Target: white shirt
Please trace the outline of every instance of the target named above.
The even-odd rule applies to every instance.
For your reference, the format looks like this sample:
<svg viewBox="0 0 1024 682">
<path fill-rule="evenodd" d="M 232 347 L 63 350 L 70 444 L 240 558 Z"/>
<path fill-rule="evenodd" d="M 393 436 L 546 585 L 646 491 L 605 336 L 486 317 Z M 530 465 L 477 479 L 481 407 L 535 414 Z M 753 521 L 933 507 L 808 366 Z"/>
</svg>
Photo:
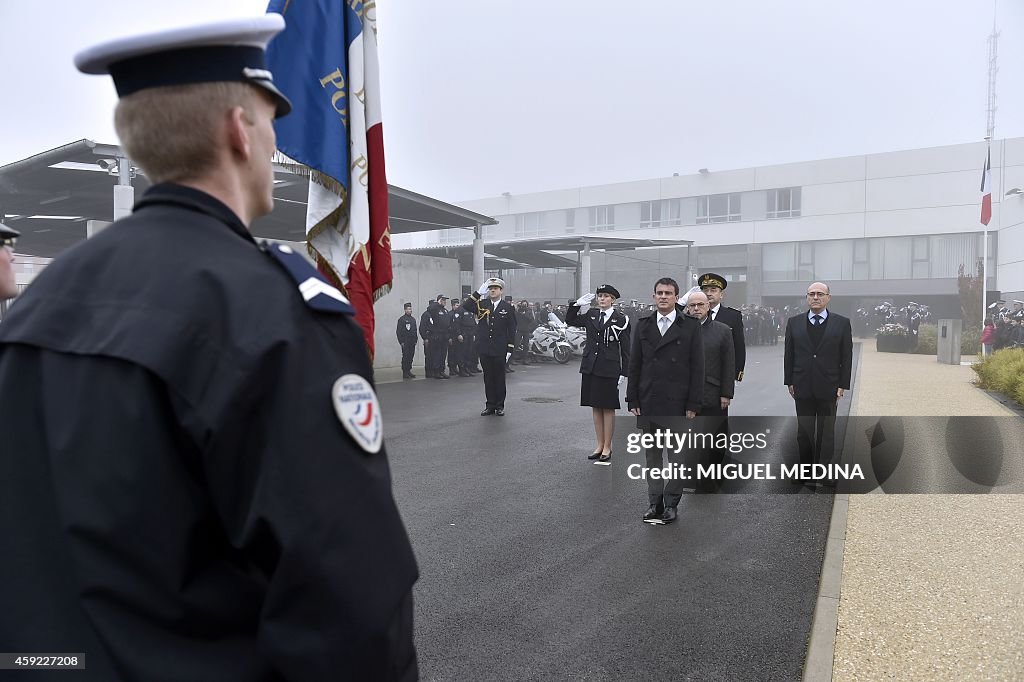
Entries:
<svg viewBox="0 0 1024 682">
<path fill-rule="evenodd" d="M 817 324 L 823 324 L 828 317 L 828 313 L 827 309 L 823 309 L 820 313 L 816 313 L 820 316 L 820 320 Z M 816 324 L 815 320 L 813 319 L 816 314 L 810 310 L 808 312 L 808 320 L 812 325 Z"/>
<path fill-rule="evenodd" d="M 674 322 L 676 318 L 676 311 L 674 310 L 667 315 L 663 315 L 659 312 L 656 313 L 659 331 L 663 336 L 667 331 L 667 330 Z M 668 320 L 668 323 L 663 323 L 662 320 Z"/>
<path fill-rule="evenodd" d="M 709 311 L 709 316 L 712 320 L 716 320 L 717 314 L 721 307 L 720 303 L 717 305 Z"/>
<path fill-rule="evenodd" d="M 601 312 L 601 325 L 607 325 L 609 319 L 613 311 L 609 308 L 610 309 Z"/>
</svg>

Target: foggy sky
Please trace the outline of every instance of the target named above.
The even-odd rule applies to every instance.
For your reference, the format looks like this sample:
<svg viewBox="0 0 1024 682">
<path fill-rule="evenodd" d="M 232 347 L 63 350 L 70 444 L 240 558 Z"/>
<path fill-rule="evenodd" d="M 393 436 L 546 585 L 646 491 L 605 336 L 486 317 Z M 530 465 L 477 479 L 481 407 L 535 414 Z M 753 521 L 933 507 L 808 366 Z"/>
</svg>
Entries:
<svg viewBox="0 0 1024 682">
<path fill-rule="evenodd" d="M 840 3 L 817 0 L 657 0 L 647 4 L 590 0 L 536 3 L 507 0 L 381 0 L 378 15 L 385 142 L 389 182 L 448 201 L 691 173 L 702 167 L 719 170 L 977 141 L 986 135 L 987 37 L 994 21 L 992 0 L 862 0 Z M 0 0 L 2 85 L 0 165 L 85 137 L 101 142 L 117 142 L 111 121 L 115 95 L 109 78 L 79 75 L 70 61 L 77 50 L 109 37 L 266 11 L 264 0 L 71 1 L 28 3 Z M 1024 2 L 998 0 L 999 50 L 997 137 L 1024 136 Z"/>
</svg>

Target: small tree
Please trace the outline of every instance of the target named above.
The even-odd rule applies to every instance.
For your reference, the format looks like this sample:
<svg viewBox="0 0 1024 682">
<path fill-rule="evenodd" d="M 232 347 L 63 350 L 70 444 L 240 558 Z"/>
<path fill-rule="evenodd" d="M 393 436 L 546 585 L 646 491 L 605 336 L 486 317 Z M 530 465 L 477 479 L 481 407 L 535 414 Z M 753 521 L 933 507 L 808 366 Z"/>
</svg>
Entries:
<svg viewBox="0 0 1024 682">
<path fill-rule="evenodd" d="M 962 318 L 965 327 L 971 327 L 980 326 L 983 318 L 982 301 L 982 295 L 984 283 L 983 276 L 983 264 L 979 258 L 976 265 L 977 274 L 972 276 L 967 274 L 965 266 L 961 264 L 958 270 L 958 287 Z"/>
</svg>

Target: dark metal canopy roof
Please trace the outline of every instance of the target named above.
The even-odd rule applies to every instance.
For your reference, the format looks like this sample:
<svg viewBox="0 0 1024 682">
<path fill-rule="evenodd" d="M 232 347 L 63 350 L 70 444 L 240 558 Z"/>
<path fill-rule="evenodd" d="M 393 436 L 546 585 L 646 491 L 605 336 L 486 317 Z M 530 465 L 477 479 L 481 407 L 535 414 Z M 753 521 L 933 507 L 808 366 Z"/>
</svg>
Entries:
<svg viewBox="0 0 1024 682">
<path fill-rule="evenodd" d="M 490 270 L 528 268 L 575 268 L 577 264 L 576 256 L 568 257 L 549 252 L 582 252 L 588 243 L 592 251 L 623 251 L 644 248 L 688 246 L 694 242 L 682 240 L 625 238 L 582 234 L 573 235 L 546 236 L 500 241 L 488 241 L 484 243 L 485 257 L 485 269 Z M 458 258 L 462 270 L 472 271 L 472 244 L 461 244 L 414 248 L 394 249 L 400 252 Z"/>
<path fill-rule="evenodd" d="M 88 140 L 81 140 L 0 167 L 0 215 L 12 216 L 1 220 L 23 234 L 18 243 L 19 253 L 51 258 L 86 237 L 86 220 L 112 221 L 113 217 L 113 188 L 119 179 L 100 164 L 115 160 L 123 154 L 117 145 L 101 144 Z M 495 219 L 389 184 L 389 208 L 391 229 L 394 234 L 458 227 L 472 228 L 478 225 L 494 225 Z M 272 213 L 256 220 L 250 228 L 255 237 L 275 240 L 304 241 L 308 180 L 278 167 L 275 171 L 275 207 Z M 137 199 L 150 184 L 140 171 L 132 181 Z"/>
</svg>

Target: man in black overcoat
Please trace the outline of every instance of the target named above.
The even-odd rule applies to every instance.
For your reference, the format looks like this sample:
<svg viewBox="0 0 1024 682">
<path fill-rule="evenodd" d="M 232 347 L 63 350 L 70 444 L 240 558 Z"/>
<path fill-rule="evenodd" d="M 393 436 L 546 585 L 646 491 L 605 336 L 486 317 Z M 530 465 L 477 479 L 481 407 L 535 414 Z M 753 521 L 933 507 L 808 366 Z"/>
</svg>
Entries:
<svg viewBox="0 0 1024 682">
<path fill-rule="evenodd" d="M 672 278 L 662 278 L 655 283 L 654 297 L 656 308 L 655 313 L 638 321 L 633 337 L 630 355 L 626 401 L 631 413 L 644 419 L 638 420 L 642 428 L 651 428 L 649 417 L 684 417 L 692 420 L 699 411 L 703 395 L 704 373 L 704 354 L 702 337 L 698 321 L 677 311 L 676 305 L 679 294 L 678 284 Z M 642 518 L 645 522 L 659 524 L 673 523 L 677 515 L 676 509 L 685 484 L 683 478 L 676 477 L 665 480 L 648 476 L 649 508 Z M 646 453 L 647 470 L 663 468 L 661 448 L 647 448 Z M 682 463 L 682 455 L 669 449 L 668 463 L 678 465 Z"/>
<path fill-rule="evenodd" d="M 807 288 L 808 311 L 789 318 L 785 332 L 784 382 L 794 400 L 798 421 L 797 438 L 800 464 L 830 464 L 835 452 L 834 430 L 837 401 L 850 389 L 852 374 L 852 327 L 849 318 L 827 310 L 831 295 L 827 283 L 815 282 Z"/>
</svg>

